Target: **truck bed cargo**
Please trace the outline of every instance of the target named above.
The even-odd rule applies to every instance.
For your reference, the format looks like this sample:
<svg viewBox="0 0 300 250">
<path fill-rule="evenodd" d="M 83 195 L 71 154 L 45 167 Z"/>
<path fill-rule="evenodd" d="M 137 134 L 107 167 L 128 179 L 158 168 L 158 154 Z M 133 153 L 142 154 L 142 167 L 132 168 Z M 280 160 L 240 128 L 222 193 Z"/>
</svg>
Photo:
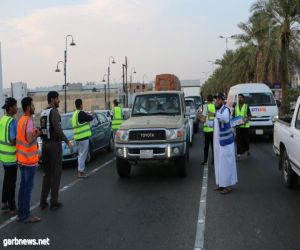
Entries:
<svg viewBox="0 0 300 250">
<path fill-rule="evenodd" d="M 161 74 L 156 76 L 155 86 L 155 90 L 157 91 L 168 90 L 181 90 L 181 85 L 179 80 L 177 76 L 173 74 Z"/>
</svg>

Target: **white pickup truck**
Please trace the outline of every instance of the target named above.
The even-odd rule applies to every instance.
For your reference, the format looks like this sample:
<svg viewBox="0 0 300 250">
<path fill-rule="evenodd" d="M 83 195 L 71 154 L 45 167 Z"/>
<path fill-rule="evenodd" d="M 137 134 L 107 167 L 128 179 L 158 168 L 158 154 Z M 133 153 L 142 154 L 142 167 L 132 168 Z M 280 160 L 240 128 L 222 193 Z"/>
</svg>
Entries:
<svg viewBox="0 0 300 250">
<path fill-rule="evenodd" d="M 274 150 L 279 159 L 279 169 L 282 170 L 283 176 L 283 180 L 285 185 L 290 188 L 294 187 L 297 183 L 298 176 L 300 176 L 300 97 L 298 97 L 293 116 L 283 118 L 279 118 L 274 125 Z"/>
</svg>

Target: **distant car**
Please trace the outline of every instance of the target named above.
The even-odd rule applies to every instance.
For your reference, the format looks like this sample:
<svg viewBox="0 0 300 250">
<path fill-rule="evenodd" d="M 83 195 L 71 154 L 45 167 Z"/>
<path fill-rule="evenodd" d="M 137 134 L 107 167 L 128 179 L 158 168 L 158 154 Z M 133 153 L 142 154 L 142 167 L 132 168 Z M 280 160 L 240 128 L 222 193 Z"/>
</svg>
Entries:
<svg viewBox="0 0 300 250">
<path fill-rule="evenodd" d="M 111 128 L 111 122 L 103 112 L 97 111 L 94 114 L 94 119 L 90 123 L 92 132 L 92 136 L 89 139 L 89 151 L 88 156 L 86 162 L 90 161 L 93 154 L 98 150 L 106 148 L 108 152 L 109 151 L 113 151 L 114 147 L 114 141 L 113 132 Z M 61 126 L 65 134 L 69 140 L 74 140 L 73 134 L 72 123 L 72 117 L 73 113 L 66 113 L 61 116 Z M 62 161 L 64 162 L 73 161 L 77 160 L 78 156 L 78 148 L 75 142 L 73 146 L 70 150 L 64 141 L 62 145 L 63 156 Z M 42 145 L 42 140 L 38 139 L 40 162 L 42 162 L 42 157 L 41 153 Z"/>
<path fill-rule="evenodd" d="M 189 108 L 190 118 L 193 119 L 193 132 L 197 133 L 198 131 L 199 123 L 198 114 L 196 106 L 194 99 L 195 98 L 186 97 L 185 99 L 185 103 L 186 107 L 188 107 Z"/>
</svg>

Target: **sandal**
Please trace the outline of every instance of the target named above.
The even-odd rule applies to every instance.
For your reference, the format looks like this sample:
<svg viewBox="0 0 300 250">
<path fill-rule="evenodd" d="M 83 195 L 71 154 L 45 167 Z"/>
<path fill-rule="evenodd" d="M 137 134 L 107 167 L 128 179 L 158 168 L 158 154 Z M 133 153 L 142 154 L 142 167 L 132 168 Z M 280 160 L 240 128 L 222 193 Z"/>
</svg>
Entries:
<svg viewBox="0 0 300 250">
<path fill-rule="evenodd" d="M 231 188 L 225 188 L 219 193 L 222 194 L 227 194 L 233 191 Z"/>
<path fill-rule="evenodd" d="M 219 188 L 215 188 L 214 191 L 220 191 L 224 190 L 224 187 L 217 187 Z"/>
<path fill-rule="evenodd" d="M 22 221 L 24 223 L 35 223 L 41 221 L 41 219 L 40 218 L 35 216 L 32 216 L 28 218 L 27 219 Z"/>
</svg>

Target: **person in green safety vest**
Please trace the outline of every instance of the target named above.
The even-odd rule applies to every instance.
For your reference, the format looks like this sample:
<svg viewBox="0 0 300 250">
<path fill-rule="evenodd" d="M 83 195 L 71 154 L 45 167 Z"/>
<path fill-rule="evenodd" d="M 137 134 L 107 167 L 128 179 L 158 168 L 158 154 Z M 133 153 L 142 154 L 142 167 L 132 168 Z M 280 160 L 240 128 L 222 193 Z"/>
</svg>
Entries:
<svg viewBox="0 0 300 250">
<path fill-rule="evenodd" d="M 249 132 L 250 124 L 249 122 L 251 118 L 251 113 L 249 107 L 245 102 L 243 94 L 239 94 L 238 97 L 238 104 L 236 104 L 233 108 L 233 117 L 240 116 L 244 118 L 244 124 L 237 127 L 236 129 L 237 149 L 237 156 L 238 160 L 246 151 L 248 156 L 250 156 L 250 147 L 249 143 L 250 139 Z"/>
<path fill-rule="evenodd" d="M 211 145 L 212 153 L 212 164 L 214 163 L 213 146 L 213 131 L 214 131 L 213 127 L 213 123 L 215 116 L 216 109 L 214 104 L 213 101 L 213 97 L 212 95 L 208 95 L 207 98 L 207 103 L 204 108 L 203 111 L 202 115 L 206 117 L 205 122 L 203 125 L 203 131 L 205 138 L 204 157 L 204 161 L 200 164 L 202 165 L 206 165 L 208 160 L 209 148 L 210 144 Z"/>
<path fill-rule="evenodd" d="M 93 116 L 90 115 L 83 111 L 83 107 L 82 100 L 78 98 L 75 102 L 76 109 L 73 114 L 72 119 L 72 126 L 74 133 L 74 140 L 76 141 L 78 148 L 78 178 L 86 178 L 87 176 L 85 172 L 84 173 L 85 167 L 85 161 L 86 161 L 89 149 L 89 137 L 93 136 L 92 135 L 92 132 L 90 127 L 90 123 L 93 119 Z"/>
<path fill-rule="evenodd" d="M 13 216 L 17 214 L 16 204 L 15 199 L 15 191 L 17 176 L 18 165 L 16 157 L 16 144 L 17 126 L 17 122 L 14 117 L 17 113 L 17 102 L 14 98 L 10 97 L 5 99 L 5 103 L 2 108 L 6 110 L 6 114 L 1 118 L 0 123 L 0 161 L 2 162 L 4 169 L 4 174 L 2 194 L 2 205 L 1 209 L 8 213 L 9 215 Z"/>
<path fill-rule="evenodd" d="M 120 128 L 120 126 L 123 122 L 124 121 L 123 116 L 122 108 L 117 105 L 119 104 L 117 100 L 115 98 L 114 103 L 114 107 L 112 111 L 113 112 L 112 123 L 112 128 L 114 132 Z"/>
</svg>

